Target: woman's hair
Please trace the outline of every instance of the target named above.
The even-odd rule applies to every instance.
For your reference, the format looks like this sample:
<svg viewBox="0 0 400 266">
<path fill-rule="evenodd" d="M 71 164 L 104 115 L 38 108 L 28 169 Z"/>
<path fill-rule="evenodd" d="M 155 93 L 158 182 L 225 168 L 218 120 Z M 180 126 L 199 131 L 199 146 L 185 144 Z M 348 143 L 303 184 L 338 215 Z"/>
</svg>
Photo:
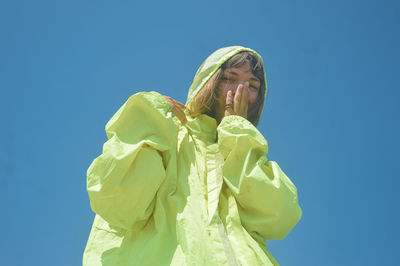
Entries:
<svg viewBox="0 0 400 266">
<path fill-rule="evenodd" d="M 265 89 L 264 69 L 261 59 L 255 54 L 251 52 L 245 51 L 244 52 L 240 52 L 232 57 L 222 64 L 220 68 L 214 73 L 199 92 L 191 101 L 188 108 L 191 116 L 195 117 L 201 114 L 206 114 L 215 118 L 215 112 L 218 95 L 218 86 L 222 79 L 225 70 L 229 68 L 237 68 L 242 66 L 245 64 L 249 64 L 253 73 L 260 81 L 260 87 L 257 101 L 251 106 L 249 106 L 248 113 L 248 119 L 253 125 L 257 126 L 262 110 L 264 101 Z"/>
</svg>

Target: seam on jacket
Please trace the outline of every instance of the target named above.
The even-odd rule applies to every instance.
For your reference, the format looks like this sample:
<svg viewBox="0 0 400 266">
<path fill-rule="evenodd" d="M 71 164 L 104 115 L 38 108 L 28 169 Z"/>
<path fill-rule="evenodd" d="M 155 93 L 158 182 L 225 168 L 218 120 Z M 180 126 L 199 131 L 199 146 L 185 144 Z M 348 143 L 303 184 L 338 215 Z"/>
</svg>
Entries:
<svg viewBox="0 0 400 266">
<path fill-rule="evenodd" d="M 227 258 L 229 265 L 238 266 L 238 264 L 230 243 L 229 239 L 227 237 L 225 229 L 222 222 L 218 216 L 218 227 L 220 235 Z"/>
</svg>

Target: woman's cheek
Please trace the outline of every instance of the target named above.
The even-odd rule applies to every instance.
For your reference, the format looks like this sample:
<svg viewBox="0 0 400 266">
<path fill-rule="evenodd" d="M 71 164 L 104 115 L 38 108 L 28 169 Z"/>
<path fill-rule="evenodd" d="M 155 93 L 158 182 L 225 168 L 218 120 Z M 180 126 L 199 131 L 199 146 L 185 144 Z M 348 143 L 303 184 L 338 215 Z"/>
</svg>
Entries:
<svg viewBox="0 0 400 266">
<path fill-rule="evenodd" d="M 249 97 L 249 104 L 252 104 L 256 102 L 258 96 L 258 92 L 251 92 L 250 90 Z"/>
<path fill-rule="evenodd" d="M 223 85 L 222 84 L 219 88 L 219 97 L 223 99 L 225 99 L 227 95 L 227 93 L 229 90 L 229 86 Z"/>
</svg>

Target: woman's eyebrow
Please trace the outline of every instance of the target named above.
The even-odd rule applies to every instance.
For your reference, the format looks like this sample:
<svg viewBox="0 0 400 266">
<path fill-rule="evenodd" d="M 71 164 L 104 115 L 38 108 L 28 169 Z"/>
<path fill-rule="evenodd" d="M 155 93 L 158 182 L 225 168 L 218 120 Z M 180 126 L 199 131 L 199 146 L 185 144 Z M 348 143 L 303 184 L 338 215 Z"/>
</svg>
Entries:
<svg viewBox="0 0 400 266">
<path fill-rule="evenodd" d="M 232 71 L 225 71 L 229 74 L 231 74 L 237 76 L 238 74 L 236 72 Z"/>
</svg>

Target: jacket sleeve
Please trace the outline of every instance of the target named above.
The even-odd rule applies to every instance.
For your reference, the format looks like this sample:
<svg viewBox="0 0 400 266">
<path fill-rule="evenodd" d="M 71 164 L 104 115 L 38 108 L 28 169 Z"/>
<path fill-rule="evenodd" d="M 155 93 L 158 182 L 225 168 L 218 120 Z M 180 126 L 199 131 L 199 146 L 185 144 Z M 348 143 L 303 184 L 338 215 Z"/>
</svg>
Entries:
<svg viewBox="0 0 400 266">
<path fill-rule="evenodd" d="M 224 180 L 236 199 L 242 224 L 249 233 L 260 240 L 260 236 L 267 239 L 283 239 L 298 222 L 302 214 L 302 212 L 298 204 L 297 193 L 297 189 L 280 168 L 276 162 L 271 161 L 267 161 L 266 155 L 268 151 L 267 142 L 258 130 L 247 120 L 239 116 L 232 115 L 223 118 L 218 128 L 218 140 L 221 152 L 225 159 L 223 170 Z"/>
<path fill-rule="evenodd" d="M 109 223 L 120 227 L 126 230 L 140 229 L 147 221 L 153 210 L 155 202 L 155 196 L 159 187 L 165 178 L 165 164 L 164 157 L 175 145 L 177 132 L 172 117 L 170 104 L 159 94 L 155 92 L 147 93 L 143 92 L 131 96 L 106 125 L 106 133 L 109 140 L 104 144 L 102 154 L 93 161 L 87 172 L 87 188 L 92 210 L 99 215 Z"/>
</svg>

